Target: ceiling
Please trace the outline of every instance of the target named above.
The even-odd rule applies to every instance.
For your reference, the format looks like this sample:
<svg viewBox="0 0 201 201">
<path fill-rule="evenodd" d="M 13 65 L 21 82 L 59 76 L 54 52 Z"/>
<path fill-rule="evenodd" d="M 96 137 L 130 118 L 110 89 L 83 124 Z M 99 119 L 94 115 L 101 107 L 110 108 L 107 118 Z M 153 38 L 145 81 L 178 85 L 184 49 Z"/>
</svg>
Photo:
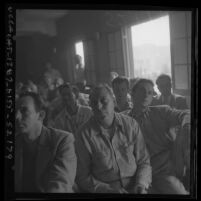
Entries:
<svg viewBox="0 0 201 201">
<path fill-rule="evenodd" d="M 40 33 L 45 34 L 50 36 L 54 36 L 57 34 L 56 29 L 56 21 L 61 18 L 68 14 L 70 12 L 67 10 L 58 10 L 38 9 L 17 9 L 16 12 L 16 35 L 18 36 L 25 35 L 29 35 L 35 33 Z"/>
<path fill-rule="evenodd" d="M 87 14 L 89 19 L 94 19 L 101 15 L 102 22 L 107 26 L 113 27 L 125 24 L 127 17 L 138 22 L 143 21 L 143 19 L 153 18 L 153 16 L 159 15 L 161 11 L 146 11 L 136 10 L 130 11 L 116 10 L 65 10 L 45 9 L 16 9 L 16 35 L 18 36 L 27 35 L 31 35 L 35 33 L 41 33 L 50 36 L 57 36 L 56 21 L 66 16 L 71 16 L 70 20 L 71 19 L 77 16 L 81 18 Z M 67 19 L 69 18 L 64 18 Z"/>
</svg>

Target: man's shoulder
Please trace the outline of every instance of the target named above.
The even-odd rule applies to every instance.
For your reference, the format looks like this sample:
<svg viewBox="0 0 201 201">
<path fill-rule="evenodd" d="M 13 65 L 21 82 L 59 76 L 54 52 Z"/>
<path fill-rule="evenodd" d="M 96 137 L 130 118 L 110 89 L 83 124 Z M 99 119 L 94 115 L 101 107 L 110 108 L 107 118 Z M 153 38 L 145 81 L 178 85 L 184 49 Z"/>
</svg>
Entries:
<svg viewBox="0 0 201 201">
<path fill-rule="evenodd" d="M 74 138 L 73 134 L 67 131 L 62 130 L 50 127 L 47 128 L 46 126 L 46 132 L 49 137 L 49 139 L 53 142 L 59 141 L 64 139 L 72 141 L 70 140 L 74 140 Z"/>
<path fill-rule="evenodd" d="M 115 116 L 120 119 L 127 120 L 128 120 L 128 121 L 132 119 L 129 115 L 129 114 L 131 110 L 132 109 L 129 109 L 122 112 L 118 113 L 115 113 Z"/>
<path fill-rule="evenodd" d="M 125 125 L 128 127 L 129 126 L 137 123 L 137 121 L 133 118 L 130 116 L 129 115 L 131 110 L 127 110 L 125 111 L 120 113 L 116 113 L 115 115 L 118 120 L 120 124 Z"/>
</svg>

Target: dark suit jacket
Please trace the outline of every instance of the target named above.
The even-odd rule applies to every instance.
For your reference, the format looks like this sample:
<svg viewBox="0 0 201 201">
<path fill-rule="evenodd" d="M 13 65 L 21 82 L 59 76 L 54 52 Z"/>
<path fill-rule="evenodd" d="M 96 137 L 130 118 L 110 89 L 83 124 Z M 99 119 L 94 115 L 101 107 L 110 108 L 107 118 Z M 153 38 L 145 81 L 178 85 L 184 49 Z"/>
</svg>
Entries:
<svg viewBox="0 0 201 201">
<path fill-rule="evenodd" d="M 171 97 L 169 106 L 176 109 L 181 109 L 181 110 L 185 109 L 189 109 L 188 108 L 187 102 L 185 97 L 177 94 L 171 94 Z M 151 104 L 152 106 L 159 105 L 164 105 L 162 101 L 162 99 L 161 95 L 158 95 L 154 97 Z"/>
<path fill-rule="evenodd" d="M 77 160 L 74 148 L 74 138 L 72 134 L 68 132 L 63 131 L 50 128 L 43 127 L 41 134 L 39 138 L 39 141 L 37 149 L 37 154 L 35 168 L 35 172 L 29 176 L 33 176 L 38 190 L 38 192 L 48 193 L 61 192 L 59 193 L 73 192 L 72 188 L 74 184 L 75 175 L 76 175 Z M 15 142 L 15 192 L 23 192 L 22 186 L 23 170 L 23 145 L 22 147 L 23 139 L 23 135 L 17 134 Z"/>
</svg>

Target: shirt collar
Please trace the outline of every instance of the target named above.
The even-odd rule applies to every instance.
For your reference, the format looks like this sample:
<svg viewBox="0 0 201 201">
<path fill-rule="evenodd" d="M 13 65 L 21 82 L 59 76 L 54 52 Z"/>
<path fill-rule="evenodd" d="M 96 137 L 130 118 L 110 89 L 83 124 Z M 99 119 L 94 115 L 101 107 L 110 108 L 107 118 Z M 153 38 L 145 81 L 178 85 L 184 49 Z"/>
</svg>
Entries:
<svg viewBox="0 0 201 201">
<path fill-rule="evenodd" d="M 115 112 L 114 115 L 114 119 L 113 123 L 114 129 L 115 131 L 119 129 L 123 132 L 123 123 L 120 117 L 120 114 L 119 114 Z M 98 131 L 94 133 L 97 134 L 98 134 L 104 130 L 96 120 L 93 116 L 93 119 L 91 123 L 92 123 L 94 130 Z"/>
</svg>

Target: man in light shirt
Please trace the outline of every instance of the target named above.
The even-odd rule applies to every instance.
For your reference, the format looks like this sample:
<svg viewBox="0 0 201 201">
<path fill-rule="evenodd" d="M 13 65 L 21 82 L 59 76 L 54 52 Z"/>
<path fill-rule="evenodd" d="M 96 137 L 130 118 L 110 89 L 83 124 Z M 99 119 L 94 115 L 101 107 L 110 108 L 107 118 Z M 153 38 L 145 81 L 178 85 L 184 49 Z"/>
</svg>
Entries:
<svg viewBox="0 0 201 201">
<path fill-rule="evenodd" d="M 132 105 L 131 101 L 129 99 L 130 96 L 129 91 L 129 81 L 126 77 L 122 76 L 118 76 L 112 80 L 112 88 L 116 99 L 116 103 L 115 110 L 117 112 L 121 112 L 126 110 L 131 109 Z"/>
<path fill-rule="evenodd" d="M 139 124 L 141 129 L 149 152 L 153 175 L 152 178 L 152 188 L 150 189 L 150 193 L 163 194 L 188 194 L 187 190 L 184 187 L 182 180 L 185 168 L 190 169 L 190 110 L 179 110 L 173 109 L 166 105 L 154 106 L 149 106 L 153 98 L 154 85 L 152 81 L 148 79 L 139 79 L 135 84 L 132 89 L 131 95 L 133 102 L 133 108 L 125 113 L 134 118 Z M 181 130 L 173 135 L 170 131 L 171 126 L 172 127 L 176 126 L 180 124 Z"/>
<path fill-rule="evenodd" d="M 146 194 L 151 182 L 151 171 L 150 162 L 142 134 L 137 122 L 131 118 L 125 115 L 114 112 L 114 96 L 112 91 L 108 85 L 103 85 L 103 84 L 94 88 L 90 95 L 90 104 L 94 114 L 79 130 L 76 141 L 76 151 L 78 159 L 78 165 L 76 181 L 82 192 L 99 193 L 131 193 Z"/>
<path fill-rule="evenodd" d="M 71 83 L 65 83 L 59 87 L 59 91 L 62 99 L 63 105 L 64 106 L 63 109 L 56 117 L 54 121 L 51 125 L 51 127 L 52 127 L 64 130 L 72 133 L 75 135 L 80 126 L 86 122 L 91 116 L 92 115 L 92 111 L 90 107 L 78 104 L 78 102 L 76 98 L 76 94 L 75 94 L 71 85 L 69 84 Z"/>
</svg>

